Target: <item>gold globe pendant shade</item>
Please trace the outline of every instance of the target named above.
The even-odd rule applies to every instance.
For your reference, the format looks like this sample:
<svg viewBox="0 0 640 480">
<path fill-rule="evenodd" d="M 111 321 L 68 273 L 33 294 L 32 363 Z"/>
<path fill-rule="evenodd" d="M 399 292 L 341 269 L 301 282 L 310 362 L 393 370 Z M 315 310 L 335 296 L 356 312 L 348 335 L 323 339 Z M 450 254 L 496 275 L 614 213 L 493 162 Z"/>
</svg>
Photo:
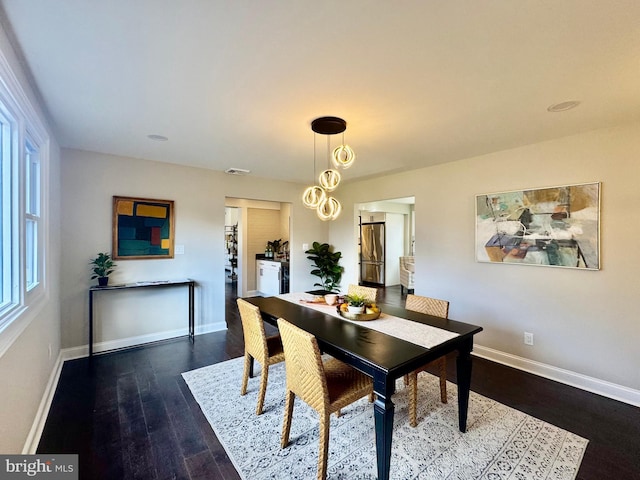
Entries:
<svg viewBox="0 0 640 480">
<path fill-rule="evenodd" d="M 320 186 L 326 191 L 330 192 L 336 189 L 340 183 L 341 177 L 340 173 L 338 171 L 331 169 L 327 169 L 320 174 L 319 179 Z"/>
<path fill-rule="evenodd" d="M 319 203 L 316 210 L 319 218 L 323 221 L 327 221 L 336 219 L 340 215 L 341 211 L 341 205 L 338 200 L 333 197 L 327 197 Z"/>
<path fill-rule="evenodd" d="M 320 203 L 326 199 L 326 194 L 324 189 L 316 185 L 314 185 L 307 188 L 304 192 L 302 198 L 303 204 L 308 208 L 317 208 Z"/>
<path fill-rule="evenodd" d="M 349 145 L 344 144 L 337 147 L 333 150 L 332 157 L 333 164 L 338 168 L 340 167 L 346 169 L 350 167 L 354 163 L 356 156 L 353 150 Z"/>
</svg>

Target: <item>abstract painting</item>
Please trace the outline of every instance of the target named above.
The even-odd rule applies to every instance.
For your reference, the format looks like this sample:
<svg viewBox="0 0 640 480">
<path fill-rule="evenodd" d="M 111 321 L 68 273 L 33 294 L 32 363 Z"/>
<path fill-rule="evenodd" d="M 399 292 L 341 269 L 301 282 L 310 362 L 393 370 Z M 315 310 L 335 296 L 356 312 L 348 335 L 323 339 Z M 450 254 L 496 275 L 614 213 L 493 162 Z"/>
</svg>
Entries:
<svg viewBox="0 0 640 480">
<path fill-rule="evenodd" d="M 594 270 L 600 270 L 600 183 L 590 183 L 478 195 L 476 197 L 476 260 L 480 262 L 507 263 L 564 267 Z"/>
<path fill-rule="evenodd" d="M 159 200 L 113 196 L 113 258 L 118 260 L 129 259 L 149 259 L 174 258 L 174 202 L 169 200 Z"/>
</svg>

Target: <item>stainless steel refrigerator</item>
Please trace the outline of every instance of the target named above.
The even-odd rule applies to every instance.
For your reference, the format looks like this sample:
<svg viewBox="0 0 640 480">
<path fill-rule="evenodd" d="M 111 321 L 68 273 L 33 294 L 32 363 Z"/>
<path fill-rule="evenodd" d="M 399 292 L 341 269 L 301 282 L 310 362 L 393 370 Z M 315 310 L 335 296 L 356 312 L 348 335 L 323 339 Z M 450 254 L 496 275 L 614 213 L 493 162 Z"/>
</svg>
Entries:
<svg viewBox="0 0 640 480">
<path fill-rule="evenodd" d="M 361 253 L 360 257 L 361 279 L 362 283 L 384 286 L 385 282 L 385 222 L 375 222 L 373 223 L 361 223 Z"/>
</svg>

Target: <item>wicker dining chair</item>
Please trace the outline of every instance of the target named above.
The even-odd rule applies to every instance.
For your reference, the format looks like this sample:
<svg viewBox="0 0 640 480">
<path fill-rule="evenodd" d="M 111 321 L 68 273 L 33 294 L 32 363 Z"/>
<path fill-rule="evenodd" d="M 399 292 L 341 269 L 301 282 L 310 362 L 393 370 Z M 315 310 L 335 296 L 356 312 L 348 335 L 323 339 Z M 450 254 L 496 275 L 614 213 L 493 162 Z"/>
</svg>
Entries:
<svg viewBox="0 0 640 480">
<path fill-rule="evenodd" d="M 377 288 L 350 284 L 348 287 L 347 295 L 357 295 L 365 297 L 370 303 L 375 303 L 377 299 Z"/>
<path fill-rule="evenodd" d="M 409 389 L 409 407 L 410 425 L 413 427 L 417 426 L 417 376 L 419 372 L 424 371 L 429 367 L 434 366 L 438 368 L 440 381 L 440 394 L 442 403 L 447 403 L 446 377 L 446 356 L 442 356 L 417 369 L 405 376 L 405 384 L 407 384 Z M 440 317 L 444 318 L 448 318 L 449 301 L 441 300 L 412 294 L 408 294 L 405 305 L 405 309 Z"/>
<path fill-rule="evenodd" d="M 299 397 L 319 414 L 319 450 L 317 476 L 318 480 L 325 480 L 327 467 L 330 415 L 363 397 L 369 395 L 371 400 L 373 385 L 372 379 L 353 368 L 333 358 L 323 361 L 316 339 L 313 335 L 280 318 L 278 324 L 287 360 L 285 364 L 286 376 L 286 399 L 285 412 L 281 442 L 281 448 L 288 446 L 295 396 Z"/>
<path fill-rule="evenodd" d="M 244 368 L 241 392 L 241 396 L 246 394 L 252 357 L 261 364 L 261 374 L 260 387 L 256 412 L 257 416 L 262 413 L 268 378 L 268 374 L 269 366 L 284 361 L 285 359 L 282 343 L 279 335 L 267 337 L 265 331 L 263 320 L 258 307 L 244 300 L 239 298 L 237 303 L 241 318 L 245 345 Z"/>
</svg>

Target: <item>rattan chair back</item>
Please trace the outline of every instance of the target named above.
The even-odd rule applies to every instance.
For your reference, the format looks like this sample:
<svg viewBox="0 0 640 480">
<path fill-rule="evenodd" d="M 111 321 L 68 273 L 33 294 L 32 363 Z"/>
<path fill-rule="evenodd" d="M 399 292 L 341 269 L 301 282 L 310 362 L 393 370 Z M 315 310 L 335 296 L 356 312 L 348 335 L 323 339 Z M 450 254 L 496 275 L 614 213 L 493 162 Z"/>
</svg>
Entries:
<svg viewBox="0 0 640 480">
<path fill-rule="evenodd" d="M 286 376 L 287 388 L 317 411 L 321 410 L 329 401 L 328 392 L 320 349 L 314 336 L 288 322 L 279 320 L 278 325 L 287 360 L 286 367 Z"/>
<path fill-rule="evenodd" d="M 408 294 L 406 300 L 405 309 L 444 318 L 448 318 L 449 302 L 447 301 L 433 298 L 410 294 Z"/>
<path fill-rule="evenodd" d="M 288 445 L 295 397 L 297 396 L 319 413 L 319 448 L 317 478 L 321 480 L 326 479 L 330 420 L 330 415 L 334 413 L 339 414 L 341 409 L 361 398 L 368 395 L 372 401 L 373 386 L 372 379 L 353 368 L 334 358 L 323 361 L 316 338 L 311 334 L 280 318 L 278 324 L 286 357 L 286 382 L 285 411 L 281 441 L 282 449 Z"/>
<path fill-rule="evenodd" d="M 377 289 L 373 287 L 368 287 L 359 285 L 349 284 L 347 295 L 357 295 L 362 296 L 367 299 L 368 302 L 373 303 L 377 302 Z"/>
<path fill-rule="evenodd" d="M 239 298 L 237 302 L 242 324 L 245 346 L 245 352 L 262 363 L 264 365 L 267 360 L 268 354 L 266 335 L 263 320 L 260 311 L 258 307 L 244 300 Z"/>
<path fill-rule="evenodd" d="M 269 366 L 286 360 L 279 334 L 267 337 L 262 317 L 258 307 L 242 299 L 236 299 L 241 319 L 245 344 L 244 366 L 241 390 L 241 395 L 246 395 L 253 358 L 259 362 L 262 368 L 256 413 L 258 415 L 262 414 L 267 385 Z"/>
</svg>

